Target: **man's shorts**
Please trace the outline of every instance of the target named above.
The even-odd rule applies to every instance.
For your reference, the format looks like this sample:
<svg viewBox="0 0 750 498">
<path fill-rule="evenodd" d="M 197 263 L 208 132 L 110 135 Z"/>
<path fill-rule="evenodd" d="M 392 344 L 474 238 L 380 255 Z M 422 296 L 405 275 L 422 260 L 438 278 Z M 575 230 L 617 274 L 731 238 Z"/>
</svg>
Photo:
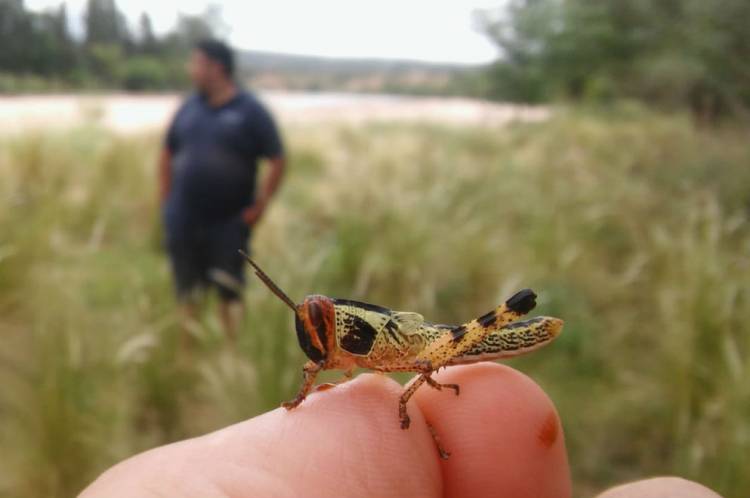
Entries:
<svg viewBox="0 0 750 498">
<path fill-rule="evenodd" d="M 239 250 L 247 251 L 250 237 L 250 228 L 238 217 L 229 220 L 198 226 L 192 226 L 181 233 L 167 233 L 167 248 L 172 267 L 177 297 L 181 301 L 191 301 L 201 292 L 210 287 L 216 288 L 222 301 L 240 300 L 245 280 L 244 275 L 245 261 Z"/>
</svg>

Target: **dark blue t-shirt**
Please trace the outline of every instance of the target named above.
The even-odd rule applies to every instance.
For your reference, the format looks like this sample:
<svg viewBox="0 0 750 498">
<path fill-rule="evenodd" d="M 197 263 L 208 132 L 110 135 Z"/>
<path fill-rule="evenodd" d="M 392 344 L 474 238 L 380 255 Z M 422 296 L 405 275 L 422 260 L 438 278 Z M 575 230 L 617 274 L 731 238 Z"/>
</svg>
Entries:
<svg viewBox="0 0 750 498">
<path fill-rule="evenodd" d="M 171 189 L 166 203 L 165 222 L 169 231 L 181 231 L 190 227 L 220 222 L 240 215 L 242 210 L 254 203 L 257 162 L 259 158 L 271 158 L 283 155 L 283 149 L 280 137 L 272 117 L 259 101 L 250 92 L 239 90 L 236 96 L 222 106 L 212 107 L 202 95 L 194 94 L 187 98 L 176 114 L 168 130 L 165 144 L 171 155 Z"/>
</svg>

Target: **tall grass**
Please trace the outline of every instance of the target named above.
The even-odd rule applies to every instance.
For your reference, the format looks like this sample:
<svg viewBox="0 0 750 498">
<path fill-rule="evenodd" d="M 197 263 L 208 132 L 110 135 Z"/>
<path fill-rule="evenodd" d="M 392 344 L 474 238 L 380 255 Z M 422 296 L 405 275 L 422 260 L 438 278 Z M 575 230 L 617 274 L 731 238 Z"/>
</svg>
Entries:
<svg viewBox="0 0 750 498">
<path fill-rule="evenodd" d="M 701 481 L 729 497 L 745 497 L 750 489 L 750 321 L 750 230 L 746 221 L 750 192 L 750 155 L 744 130 L 696 130 L 683 118 L 627 110 L 607 115 L 562 111 L 547 123 L 499 128 L 456 128 L 422 125 L 317 126 L 287 129 L 291 163 L 286 185 L 253 239 L 255 255 L 295 300 L 311 292 L 368 300 L 394 308 L 420 311 L 434 321 L 458 322 L 487 310 L 522 285 L 540 290 L 540 312 L 566 318 L 566 331 L 555 345 L 511 364 L 529 373 L 551 394 L 563 417 L 573 470 L 580 496 L 622 480 L 671 472 Z M 289 315 L 262 286 L 251 282 L 246 298 L 249 310 L 237 353 L 225 345 L 214 316 L 208 312 L 196 333 L 197 347 L 190 353 L 181 352 L 167 265 L 163 255 L 154 192 L 157 137 L 119 137 L 97 129 L 2 138 L 0 149 L 0 446 L 0 496 L 70 496 L 110 464 L 143 448 L 217 428 L 274 406 L 295 393 L 303 357 L 296 344 Z"/>
</svg>

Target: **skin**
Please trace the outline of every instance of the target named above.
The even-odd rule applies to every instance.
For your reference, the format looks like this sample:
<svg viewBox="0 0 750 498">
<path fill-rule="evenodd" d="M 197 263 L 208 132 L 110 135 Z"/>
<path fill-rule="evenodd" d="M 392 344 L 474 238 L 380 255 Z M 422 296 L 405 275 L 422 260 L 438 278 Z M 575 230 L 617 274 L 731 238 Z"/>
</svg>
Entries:
<svg viewBox="0 0 750 498">
<path fill-rule="evenodd" d="M 231 76 L 226 74 L 224 66 L 208 57 L 199 50 L 194 50 L 188 62 L 187 71 L 195 88 L 205 96 L 212 107 L 221 107 L 237 95 L 238 89 Z M 256 202 L 243 211 L 242 218 L 248 226 L 254 226 L 260 221 L 269 203 L 280 185 L 285 169 L 285 161 L 283 156 L 268 158 L 269 172 L 256 197 Z M 219 318 L 229 339 L 234 341 L 242 318 L 244 314 L 241 301 L 229 301 L 219 303 Z M 169 195 L 171 188 L 171 153 L 165 147 L 160 154 L 158 170 L 159 188 L 159 202 L 163 205 Z M 183 320 L 187 331 L 190 322 L 195 320 L 197 313 L 195 303 L 188 302 L 182 305 Z"/>
<path fill-rule="evenodd" d="M 543 446 L 537 439 L 538 422 L 555 411 L 549 399 L 532 381 L 514 370 L 494 364 L 452 368 L 435 377 L 443 381 L 465 382 L 462 404 L 479 408 L 478 414 L 458 407 L 453 393 L 419 394 L 408 407 L 412 421 L 410 430 L 400 430 L 396 401 L 404 388 L 390 378 L 368 373 L 328 391 L 313 394 L 294 411 L 278 409 L 206 436 L 163 447 L 125 461 L 104 474 L 81 496 L 138 497 L 165 495 L 199 497 L 304 496 L 312 497 L 340 496 L 343 489 L 349 497 L 382 497 L 497 496 L 497 489 L 521 490 L 530 480 L 539 484 L 514 498 L 537 496 L 570 497 L 570 484 L 562 436 L 550 446 Z M 513 440 L 512 450 L 539 457 L 537 461 L 512 466 L 512 482 L 505 482 L 509 474 L 497 472 L 509 451 L 495 436 Z M 441 462 L 425 421 L 427 415 L 454 456 Z M 474 423 L 478 417 L 490 417 L 495 428 L 488 436 L 483 426 Z M 514 437 L 521 426 L 526 436 Z M 537 475 L 550 476 L 542 484 Z M 489 481 L 492 486 L 478 493 Z M 454 494 L 461 486 L 464 493 Z"/>
<path fill-rule="evenodd" d="M 623 485 L 613 488 L 598 496 L 597 498 L 721 498 L 721 496 L 709 489 L 697 483 L 680 478 L 674 477 L 657 477 Z"/>
<path fill-rule="evenodd" d="M 461 398 L 427 389 L 419 391 L 409 409 L 413 421 L 410 430 L 400 430 L 396 404 L 403 387 L 383 375 L 366 374 L 333 389 L 312 394 L 302 406 L 292 412 L 278 409 L 207 435 L 161 447 L 136 456 L 111 468 L 80 494 L 81 498 L 130 498 L 171 496 L 212 498 L 345 496 L 350 497 L 497 497 L 520 498 L 543 497 L 566 498 L 571 497 L 571 481 L 560 422 L 549 398 L 531 379 L 508 367 L 486 363 L 448 368 L 435 376 L 438 381 L 462 383 Z M 619 487 L 598 498 L 638 498 L 661 497 L 714 498 L 718 495 L 694 483 L 674 478 L 661 478 Z M 448 461 L 440 460 L 427 424 L 428 419 L 452 454 Z"/>
</svg>

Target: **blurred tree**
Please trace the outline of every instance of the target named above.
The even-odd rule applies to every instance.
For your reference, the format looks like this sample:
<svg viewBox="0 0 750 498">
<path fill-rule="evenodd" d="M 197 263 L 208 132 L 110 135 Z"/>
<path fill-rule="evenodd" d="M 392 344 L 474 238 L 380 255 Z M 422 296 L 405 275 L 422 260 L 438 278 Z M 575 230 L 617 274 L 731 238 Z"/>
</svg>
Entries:
<svg viewBox="0 0 750 498">
<path fill-rule="evenodd" d="M 55 68 L 57 72 L 64 74 L 70 72 L 77 62 L 77 45 L 69 30 L 67 7 L 63 2 L 59 7 L 53 22 L 52 29 L 57 49 L 56 64 Z"/>
<path fill-rule="evenodd" d="M 143 12 L 140 17 L 139 22 L 139 26 L 138 41 L 141 53 L 152 54 L 158 52 L 158 42 L 153 30 L 152 22 L 149 15 L 145 12 Z"/>
<path fill-rule="evenodd" d="M 56 10 L 31 15 L 34 41 L 33 45 L 27 48 L 27 57 L 34 73 L 46 76 L 64 76 L 72 69 L 76 61 L 76 45 L 69 32 L 66 6 L 63 4 Z"/>
<path fill-rule="evenodd" d="M 124 17 L 119 11 L 114 0 L 88 0 L 83 19 L 84 39 L 81 43 L 70 34 L 67 10 L 63 1 L 58 8 L 38 12 L 26 10 L 23 0 L 0 0 L 0 91 L 42 90 L 67 86 L 123 88 L 134 90 L 181 88 L 185 86 L 184 56 L 197 40 L 227 31 L 219 7 L 209 7 L 203 14 L 194 16 L 182 15 L 172 32 L 162 37 L 157 36 L 147 12 L 140 15 L 137 34 L 131 35 Z"/>
<path fill-rule="evenodd" d="M 220 11 L 210 5 L 203 14 L 197 15 L 180 14 L 174 30 L 166 35 L 160 42 L 160 52 L 174 61 L 185 57 L 196 43 L 203 39 L 217 37 L 217 29 L 221 29 Z M 181 66 L 173 65 L 170 80 L 179 84 L 185 82 L 184 71 Z"/>
<path fill-rule="evenodd" d="M 124 58 L 122 48 L 114 44 L 94 44 L 89 47 L 88 53 L 90 69 L 98 79 L 107 84 L 111 85 L 119 82 L 120 70 Z"/>
<path fill-rule="evenodd" d="M 172 48 L 180 52 L 184 52 L 190 49 L 197 42 L 203 39 L 213 37 L 214 33 L 212 28 L 207 19 L 200 15 L 192 15 L 180 14 L 174 32 L 168 37 Z"/>
<path fill-rule="evenodd" d="M 90 45 L 95 44 L 121 44 L 128 41 L 127 25 L 124 17 L 119 11 L 114 0 L 88 0 L 85 16 L 85 23 L 86 43 Z"/>
<path fill-rule="evenodd" d="M 0 72 L 22 72 L 29 71 L 25 59 L 25 52 L 30 45 L 32 39 L 31 18 L 24 8 L 23 0 L 0 0 L 0 48 Z"/>
<path fill-rule="evenodd" d="M 603 101 L 621 97 L 637 98 L 668 108 L 688 106 L 700 116 L 708 119 L 723 113 L 747 114 L 750 103 L 750 30 L 746 28 L 750 15 L 750 3 L 745 0 L 722 0 L 715 2 L 696 0 L 603 0 L 596 2 L 581 0 L 512 0 L 503 11 L 486 11 L 479 14 L 480 25 L 501 50 L 501 59 L 487 70 L 487 93 L 494 98 L 528 102 L 537 102 L 559 97 Z"/>
<path fill-rule="evenodd" d="M 120 74 L 120 79 L 124 88 L 131 91 L 140 91 L 152 89 L 163 89 L 167 87 L 169 75 L 167 70 L 160 61 L 153 57 L 147 56 L 135 56 L 127 59 L 121 67 Z"/>
<path fill-rule="evenodd" d="M 74 65 L 76 46 L 68 31 L 67 22 L 67 14 L 64 4 L 55 10 L 40 13 L 26 12 L 22 0 L 0 0 L 0 71 L 48 76 L 64 74 Z"/>
</svg>

